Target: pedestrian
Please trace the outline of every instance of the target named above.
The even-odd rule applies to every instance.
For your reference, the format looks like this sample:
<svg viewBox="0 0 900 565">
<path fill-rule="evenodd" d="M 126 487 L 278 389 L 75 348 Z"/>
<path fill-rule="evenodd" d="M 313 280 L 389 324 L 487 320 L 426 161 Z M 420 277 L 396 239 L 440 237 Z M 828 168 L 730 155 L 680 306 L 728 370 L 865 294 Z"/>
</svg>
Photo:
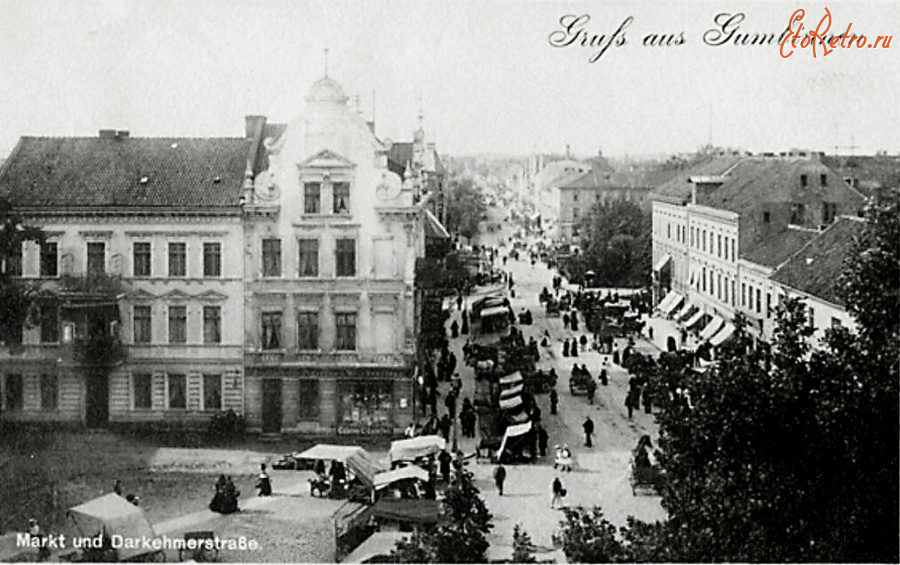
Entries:
<svg viewBox="0 0 900 565">
<path fill-rule="evenodd" d="M 567 313 L 562 316 L 564 326 L 564 330 L 568 330 L 570 321 L 569 315 Z"/>
<path fill-rule="evenodd" d="M 620 363 L 620 355 L 617 347 L 617 343 L 613 347 L 613 349 L 612 360 L 615 365 L 619 365 Z"/>
<path fill-rule="evenodd" d="M 550 391 L 549 395 L 550 409 L 551 415 L 557 415 L 558 399 L 558 394 L 554 388 Z"/>
<path fill-rule="evenodd" d="M 139 506 L 139 504 L 140 498 L 132 493 L 130 493 L 125 497 L 126 501 L 134 505 L 135 506 Z"/>
<path fill-rule="evenodd" d="M 450 328 L 451 330 L 451 337 L 456 339 L 459 335 L 459 324 L 457 320 L 453 320 L 453 321 Z"/>
<path fill-rule="evenodd" d="M 628 418 L 631 419 L 633 415 L 634 406 L 635 402 L 634 400 L 636 390 L 633 388 L 629 390 L 626 396 L 625 403 L 628 413 Z"/>
<path fill-rule="evenodd" d="M 570 354 L 573 358 L 578 356 L 578 349 L 577 340 L 573 339 L 571 345 L 570 350 Z"/>
<path fill-rule="evenodd" d="M 256 486 L 259 491 L 258 496 L 271 496 L 272 492 L 271 479 L 267 472 L 267 467 L 265 463 L 260 464 L 260 472 Z"/>
<path fill-rule="evenodd" d="M 585 420 L 582 427 L 585 435 L 585 446 L 589 448 L 593 446 L 592 443 L 592 437 L 594 430 L 594 423 L 588 414 Z"/>
<path fill-rule="evenodd" d="M 451 420 L 455 419 L 456 415 L 456 396 L 452 390 L 449 390 L 445 398 L 445 405 L 447 409 L 449 416 Z"/>
<path fill-rule="evenodd" d="M 646 414 L 652 414 L 652 399 L 651 394 L 650 387 L 645 385 L 643 388 L 643 395 L 642 393 L 643 400 L 644 410 Z"/>
<path fill-rule="evenodd" d="M 604 387 L 608 385 L 608 376 L 607 371 L 605 368 L 601 368 L 600 374 L 599 376 L 601 383 Z"/>
<path fill-rule="evenodd" d="M 503 494 L 504 483 L 506 478 L 507 473 L 505 468 L 502 464 L 498 464 L 494 471 L 494 477 L 495 483 L 498 489 L 499 495 L 502 496 Z"/>
<path fill-rule="evenodd" d="M 562 354 L 563 357 L 568 357 L 569 355 L 569 348 L 570 350 L 569 342 L 568 338 L 564 340 Z"/>
<path fill-rule="evenodd" d="M 118 495 L 118 496 L 122 496 L 122 491 L 123 493 L 121 480 L 116 479 L 115 481 L 114 488 L 114 493 Z"/>
<path fill-rule="evenodd" d="M 593 405 L 594 401 L 594 398 L 597 386 L 593 378 L 588 375 L 588 380 L 586 384 L 587 393 L 589 404 Z M 586 369 L 584 372 L 586 373 Z"/>
<path fill-rule="evenodd" d="M 438 456 L 439 466 L 439 470 L 443 479 L 446 484 L 449 484 L 450 480 L 450 474 L 452 457 L 446 450 L 442 450 Z"/>
<path fill-rule="evenodd" d="M 652 326 L 648 326 L 648 335 L 650 340 L 653 340 L 653 328 Z"/>
<path fill-rule="evenodd" d="M 572 311 L 570 322 L 572 331 L 578 331 L 578 320 L 577 311 L 573 310 Z"/>
<path fill-rule="evenodd" d="M 224 492 L 225 494 L 225 510 L 221 513 L 230 513 L 239 512 L 238 499 L 240 495 L 240 491 L 235 486 L 231 477 L 227 475 Z"/>
<path fill-rule="evenodd" d="M 565 496 L 566 492 L 558 475 L 554 480 L 552 484 L 552 488 L 551 509 L 557 509 L 562 508 L 562 498 Z"/>
<path fill-rule="evenodd" d="M 459 311 L 463 310 L 462 309 L 463 298 L 461 294 L 458 294 L 456 301 L 458 308 Z"/>
<path fill-rule="evenodd" d="M 584 335 L 584 334 L 580 337 L 579 342 L 583 349 L 584 349 L 587 344 L 588 341 L 586 335 Z"/>
<path fill-rule="evenodd" d="M 546 429 L 542 426 L 538 426 L 538 443 L 541 457 L 545 457 L 547 452 L 548 442 L 549 438 Z"/>
<path fill-rule="evenodd" d="M 38 548 L 38 560 L 43 561 L 50 557 L 50 551 L 44 542 L 44 535 L 40 527 L 35 518 L 29 518 L 29 533 L 31 538 L 40 540 Z"/>
</svg>

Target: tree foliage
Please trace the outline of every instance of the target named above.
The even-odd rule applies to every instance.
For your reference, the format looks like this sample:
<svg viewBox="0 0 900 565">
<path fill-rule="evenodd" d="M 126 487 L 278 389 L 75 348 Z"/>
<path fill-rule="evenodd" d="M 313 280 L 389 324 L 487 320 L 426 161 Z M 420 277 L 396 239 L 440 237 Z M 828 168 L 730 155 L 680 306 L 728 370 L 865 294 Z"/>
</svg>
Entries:
<svg viewBox="0 0 900 565">
<path fill-rule="evenodd" d="M 678 356 L 661 356 L 658 378 L 667 381 L 675 379 L 690 391 L 692 404 L 670 402 L 657 416 L 660 427 L 659 459 L 667 477 L 662 499 L 669 520 L 653 526 L 634 521 L 622 531 L 624 551 L 632 561 L 856 562 L 896 562 L 900 556 L 898 545 L 898 451 L 900 447 L 900 411 L 898 407 L 898 283 L 900 231 L 895 201 L 869 210 L 869 220 L 840 282 L 848 305 L 858 324 L 856 334 L 840 328 L 826 332 L 826 349 L 812 352 L 808 341 L 813 331 L 802 300 L 786 299 L 778 306 L 770 370 L 762 353 L 751 349 L 742 319 L 735 319 L 736 334 L 719 352 L 719 366 L 702 374 L 680 368 Z"/>
<path fill-rule="evenodd" d="M 515 524 L 513 532 L 513 546 L 512 563 L 535 563 L 534 548 L 530 535 L 522 528 L 520 524 Z"/>
<path fill-rule="evenodd" d="M 616 527 L 606 519 L 599 507 L 588 509 L 581 507 L 563 507 L 564 519 L 561 524 L 562 530 L 562 547 L 568 562 L 577 563 L 608 563 L 619 562 L 624 559 L 623 548 L 616 536 Z"/>
<path fill-rule="evenodd" d="M 10 272 L 12 264 L 21 262 L 22 244 L 27 241 L 44 242 L 44 233 L 38 228 L 24 225 L 21 217 L 6 199 L 0 198 L 0 342 L 16 345 L 21 342 L 21 328 L 25 325 L 38 294 L 36 287 L 24 283 Z"/>
<path fill-rule="evenodd" d="M 471 177 L 453 176 L 448 181 L 447 225 L 446 227 L 451 234 L 456 234 L 470 239 L 479 233 L 479 223 L 487 211 L 487 207 L 484 196 Z"/>
<path fill-rule="evenodd" d="M 583 258 L 582 267 L 584 271 L 591 270 L 595 272 L 594 282 L 595 286 L 649 286 L 652 242 L 651 237 L 651 218 L 632 202 L 625 200 L 615 200 L 608 204 L 596 203 L 580 224 L 581 244 Z M 571 273 L 577 277 L 584 273 Z"/>
<path fill-rule="evenodd" d="M 451 486 L 447 489 L 442 503 L 443 513 L 442 520 L 434 528 L 416 531 L 409 539 L 399 541 L 390 555 L 399 563 L 486 563 L 486 552 L 489 546 L 487 535 L 493 527 L 491 516 L 474 482 L 472 473 L 463 466 L 458 464 L 456 478 Z"/>
</svg>

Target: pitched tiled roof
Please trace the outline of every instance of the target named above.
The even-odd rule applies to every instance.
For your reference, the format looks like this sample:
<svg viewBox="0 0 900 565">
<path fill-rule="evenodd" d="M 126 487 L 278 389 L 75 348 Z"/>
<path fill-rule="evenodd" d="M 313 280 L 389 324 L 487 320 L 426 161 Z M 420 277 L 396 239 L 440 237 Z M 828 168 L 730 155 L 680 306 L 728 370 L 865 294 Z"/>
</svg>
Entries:
<svg viewBox="0 0 900 565">
<path fill-rule="evenodd" d="M 797 251 L 818 235 L 818 232 L 797 229 L 790 227 L 778 234 L 771 234 L 757 242 L 748 250 L 741 249 L 741 258 L 766 267 L 777 267 L 793 255 Z"/>
<path fill-rule="evenodd" d="M 863 203 L 863 197 L 844 183 L 839 175 L 815 159 L 799 158 L 746 157 L 728 171 L 725 182 L 718 188 L 712 191 L 697 203 L 715 208 L 741 213 L 757 208 L 761 202 L 791 202 L 793 194 L 800 190 L 819 190 L 831 192 L 840 192 L 840 201 L 855 200 L 860 207 Z M 826 187 L 820 187 L 819 177 L 825 173 L 831 180 Z M 801 178 L 803 174 L 807 175 L 809 186 L 804 189 L 801 184 Z"/>
<path fill-rule="evenodd" d="M 560 188 L 586 189 L 597 188 L 621 189 L 626 188 L 651 190 L 665 183 L 678 173 L 673 169 L 649 168 L 631 171 L 613 172 L 602 170 L 593 170 L 563 184 L 559 184 Z"/>
<path fill-rule="evenodd" d="M 844 268 L 844 261 L 852 251 L 855 237 L 861 233 L 866 223 L 860 219 L 849 217 L 842 217 L 802 248 L 774 273 L 771 278 L 776 282 L 835 304 L 843 304 L 837 285 Z"/>
<path fill-rule="evenodd" d="M 192 208 L 228 207 L 238 206 L 251 141 L 243 138 L 51 138 L 23 137 L 0 172 L 0 196 L 6 197 L 14 206 L 22 208 L 80 208 L 97 206 L 131 208 L 163 207 Z"/>
<path fill-rule="evenodd" d="M 692 185 L 689 181 L 690 177 L 701 176 L 720 176 L 742 160 L 741 156 L 713 157 L 690 167 L 678 169 L 669 169 L 673 175 L 652 192 L 651 198 L 662 200 L 673 200 L 683 202 L 691 200 Z"/>
<path fill-rule="evenodd" d="M 823 156 L 821 162 L 845 178 L 857 181 L 856 187 L 867 196 L 871 196 L 873 190 L 882 187 L 893 188 L 900 187 L 900 158 L 893 156 Z"/>
<path fill-rule="evenodd" d="M 413 142 L 393 142 L 388 152 L 388 168 L 402 177 L 406 169 L 407 163 L 411 163 L 413 159 Z"/>
</svg>

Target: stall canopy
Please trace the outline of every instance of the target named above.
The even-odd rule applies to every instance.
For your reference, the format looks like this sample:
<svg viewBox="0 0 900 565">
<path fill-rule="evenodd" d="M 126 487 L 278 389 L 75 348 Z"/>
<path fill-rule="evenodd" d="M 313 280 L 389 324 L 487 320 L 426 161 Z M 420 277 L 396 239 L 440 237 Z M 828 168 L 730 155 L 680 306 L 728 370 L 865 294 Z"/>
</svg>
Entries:
<svg viewBox="0 0 900 565">
<path fill-rule="evenodd" d="M 523 403 L 520 395 L 517 395 L 509 398 L 501 398 L 499 403 L 501 408 L 508 410 L 510 410 L 519 406 Z"/>
<path fill-rule="evenodd" d="M 690 329 L 701 321 L 704 315 L 703 311 L 698 310 L 695 314 L 688 319 L 684 324 L 685 328 Z"/>
<path fill-rule="evenodd" d="M 672 258 L 670 255 L 666 254 L 653 266 L 653 271 L 659 272 L 663 270 L 668 265 Z"/>
<path fill-rule="evenodd" d="M 480 316 L 482 319 L 485 318 L 497 316 L 508 316 L 509 312 L 508 308 L 504 306 L 495 306 L 493 307 L 485 308 L 480 312 Z"/>
<path fill-rule="evenodd" d="M 446 443 L 442 436 L 434 435 L 426 435 L 402 440 L 392 441 L 390 449 L 390 458 L 392 462 L 399 461 L 411 461 L 418 458 L 437 454 L 446 448 Z"/>
<path fill-rule="evenodd" d="M 672 302 L 675 298 L 678 293 L 674 291 L 670 291 L 657 305 L 657 309 L 662 310 Z"/>
<path fill-rule="evenodd" d="M 532 425 L 530 421 L 523 422 L 525 423 L 513 425 L 507 427 L 497 454 L 498 459 L 499 459 L 505 448 L 509 439 L 525 435 L 527 433 L 531 430 Z"/>
<path fill-rule="evenodd" d="M 102 533 L 107 536 L 120 535 L 127 538 L 155 537 L 154 530 L 140 507 L 136 506 L 115 493 L 111 493 L 72 508 L 68 511 L 68 515 L 74 522 L 81 535 L 87 537 L 94 537 Z M 117 556 L 119 560 L 125 560 L 148 553 L 147 549 L 123 547 L 117 549 Z"/>
<path fill-rule="evenodd" d="M 345 563 L 367 563 L 371 559 L 385 557 L 389 556 L 399 540 L 409 537 L 411 534 L 398 531 L 380 531 L 375 532 L 340 562 Z"/>
<path fill-rule="evenodd" d="M 723 319 L 717 315 L 704 327 L 700 334 L 701 339 L 707 340 L 711 338 L 723 325 L 725 323 Z"/>
<path fill-rule="evenodd" d="M 333 445 L 327 444 L 319 444 L 295 456 L 296 459 L 315 460 L 335 460 L 343 462 L 349 470 L 367 486 L 374 487 L 374 480 L 377 473 L 386 470 L 377 460 L 363 448 L 356 446 Z"/>
<path fill-rule="evenodd" d="M 506 388 L 501 391 L 501 398 L 508 398 L 514 396 L 520 395 L 523 390 L 523 384 L 518 384 L 508 388 Z"/>
<path fill-rule="evenodd" d="M 500 378 L 499 381 L 501 387 L 505 386 L 518 384 L 523 382 L 523 378 L 520 372 L 518 371 L 515 372 Z"/>
<path fill-rule="evenodd" d="M 399 480 L 410 479 L 418 479 L 427 482 L 430 480 L 429 473 L 420 467 L 413 465 L 400 468 L 389 471 L 381 472 L 375 475 L 374 480 L 374 489 L 380 490 Z"/>
<path fill-rule="evenodd" d="M 715 346 L 719 346 L 727 340 L 734 334 L 735 328 L 731 323 L 726 323 L 723 328 L 710 339 L 711 345 Z"/>
<path fill-rule="evenodd" d="M 383 498 L 376 502 L 371 511 L 373 517 L 402 522 L 410 522 L 424 524 L 433 524 L 438 522 L 440 514 L 440 504 L 437 500 L 423 499 Z"/>
</svg>

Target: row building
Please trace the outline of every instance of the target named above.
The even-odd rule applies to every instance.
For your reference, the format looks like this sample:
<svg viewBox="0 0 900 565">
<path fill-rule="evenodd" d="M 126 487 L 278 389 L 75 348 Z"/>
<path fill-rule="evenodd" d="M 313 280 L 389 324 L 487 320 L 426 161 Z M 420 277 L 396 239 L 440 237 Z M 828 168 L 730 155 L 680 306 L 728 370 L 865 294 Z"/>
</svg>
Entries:
<svg viewBox="0 0 900 565">
<path fill-rule="evenodd" d="M 264 116 L 247 116 L 243 138 L 137 138 L 124 131 L 103 130 L 93 138 L 22 138 L 0 170 L 0 193 L 29 224 L 44 230 L 45 242 L 23 245 L 21 260 L 4 267 L 40 290 L 41 303 L 24 327 L 21 344 L 7 344 L 0 351 L 0 418 L 7 421 L 62 422 L 98 427 L 116 425 L 206 426 L 213 415 L 229 409 L 244 416 L 251 431 L 332 434 L 390 434 L 405 428 L 414 415 L 415 348 L 418 319 L 415 266 L 428 244 L 449 237 L 432 210 L 436 174 L 427 180 L 410 165 L 400 175 L 389 159 L 392 146 L 376 137 L 373 125 L 351 108 L 340 84 L 327 76 L 311 86 L 304 112 L 288 124 L 272 124 Z"/>
</svg>

